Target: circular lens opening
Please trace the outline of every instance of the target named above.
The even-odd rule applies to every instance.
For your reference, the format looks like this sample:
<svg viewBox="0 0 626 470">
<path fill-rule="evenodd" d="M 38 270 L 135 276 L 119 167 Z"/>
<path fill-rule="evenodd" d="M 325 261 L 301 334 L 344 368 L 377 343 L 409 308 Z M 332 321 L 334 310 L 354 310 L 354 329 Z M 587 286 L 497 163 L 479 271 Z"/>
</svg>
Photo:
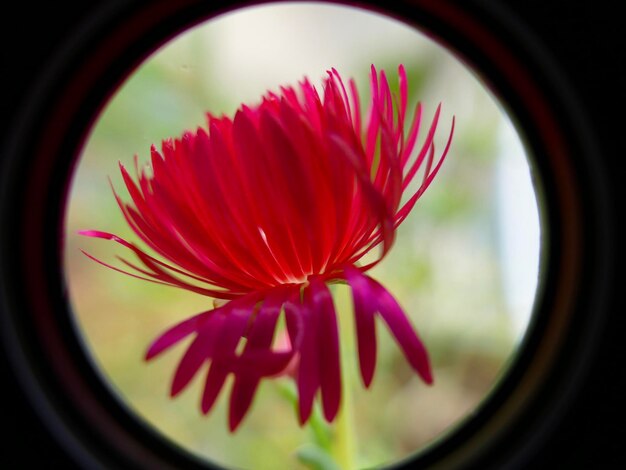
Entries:
<svg viewBox="0 0 626 470">
<path fill-rule="evenodd" d="M 478 409 L 505 374 L 520 347 L 530 320 L 539 276 L 540 235 L 538 201 L 530 161 L 520 135 L 504 107 L 466 64 L 422 32 L 396 20 L 356 8 L 316 4 L 272 4 L 242 9 L 216 17 L 181 34 L 153 53 L 120 87 L 96 120 L 74 173 L 66 214 L 65 272 L 77 328 L 95 368 L 114 393 L 137 417 L 183 448 L 216 464 L 240 468 L 306 468 L 314 462 L 332 462 L 339 466 L 375 467 L 400 462 L 450 433 Z M 428 124 L 440 102 L 442 106 L 434 147 L 444 149 L 452 116 L 457 120 L 451 148 L 436 178 L 396 233 L 396 242 L 385 259 L 368 273 L 389 289 L 410 318 L 431 355 L 434 383 L 427 387 L 411 369 L 388 330 L 379 324 L 377 370 L 370 388 L 364 389 L 359 374 L 357 348 L 353 333 L 344 335 L 342 358 L 344 393 L 339 418 L 328 425 L 317 404 L 308 426 L 300 427 L 295 409 L 293 380 L 286 377 L 261 382 L 251 409 L 235 433 L 228 431 L 228 396 L 224 391 L 207 417 L 198 410 L 203 381 L 199 376 L 175 400 L 168 397 L 172 376 L 186 347 L 178 346 L 152 362 L 143 362 L 147 347 L 164 330 L 182 320 L 214 306 L 211 298 L 138 280 L 103 267 L 84 255 L 81 250 L 114 265 L 124 248 L 110 242 L 79 236 L 78 230 L 103 230 L 141 244 L 118 209 L 108 178 L 124 200 L 129 200 L 118 167 L 118 161 L 132 172 L 135 154 L 141 169 L 150 160 L 150 146 L 206 124 L 205 112 L 232 116 L 242 104 L 255 104 L 269 90 L 279 93 L 281 85 L 295 85 L 306 75 L 322 94 L 321 80 L 331 67 L 356 81 L 364 108 L 369 101 L 370 64 L 388 72 L 391 90 L 398 93 L 397 66 L 402 63 L 407 71 L 409 111 L 420 101 Z M 351 329 L 351 298 L 344 285 L 332 288 L 341 329 Z M 418 146 L 426 137 L 425 129 L 418 135 Z"/>
</svg>

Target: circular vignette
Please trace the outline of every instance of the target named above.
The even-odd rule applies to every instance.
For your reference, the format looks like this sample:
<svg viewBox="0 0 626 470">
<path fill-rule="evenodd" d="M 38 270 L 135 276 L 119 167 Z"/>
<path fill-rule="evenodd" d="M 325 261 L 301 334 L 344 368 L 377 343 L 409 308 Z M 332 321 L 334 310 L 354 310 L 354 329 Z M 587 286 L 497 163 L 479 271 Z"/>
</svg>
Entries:
<svg viewBox="0 0 626 470">
<path fill-rule="evenodd" d="M 82 465 L 194 468 L 209 465 L 178 448 L 138 422 L 105 387 L 91 367 L 73 327 L 63 282 L 61 254 L 65 197 L 73 165 L 93 120 L 117 87 L 149 53 L 180 32 L 225 10 L 197 0 L 111 2 L 91 13 L 40 78 L 14 124 L 3 169 L 2 226 L 15 229 L 2 231 L 3 338 L 22 388 L 67 452 Z M 602 319 L 602 279 L 609 259 L 607 198 L 600 182 L 594 143 L 572 94 L 540 48 L 515 20 L 492 4 L 445 1 L 390 2 L 384 9 L 364 1 L 359 6 L 417 25 L 461 56 L 505 104 L 525 139 L 539 183 L 542 221 L 542 280 L 537 296 L 534 321 L 510 370 L 476 414 L 447 437 L 440 439 L 413 459 L 413 465 L 453 468 L 470 465 L 485 467 L 522 464 L 531 457 L 544 436 L 553 429 L 579 387 L 595 345 Z"/>
</svg>

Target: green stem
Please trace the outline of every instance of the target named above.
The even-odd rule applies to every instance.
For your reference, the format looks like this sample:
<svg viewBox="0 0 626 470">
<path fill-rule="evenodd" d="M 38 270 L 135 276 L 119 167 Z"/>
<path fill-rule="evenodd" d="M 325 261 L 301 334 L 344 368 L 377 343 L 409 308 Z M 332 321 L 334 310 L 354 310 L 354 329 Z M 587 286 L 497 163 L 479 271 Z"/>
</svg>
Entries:
<svg viewBox="0 0 626 470">
<path fill-rule="evenodd" d="M 351 470 L 355 469 L 354 458 L 354 434 L 353 417 L 351 403 L 348 392 L 344 391 L 344 403 L 340 412 L 337 417 L 335 432 L 335 436 L 333 448 L 333 453 L 337 462 L 342 470 Z"/>
<path fill-rule="evenodd" d="M 339 308 L 338 311 L 344 313 L 339 315 L 339 332 L 341 349 L 342 397 L 342 405 L 335 422 L 333 445 L 333 455 L 342 470 L 353 470 L 356 468 L 354 459 L 355 453 L 355 433 L 354 425 L 352 388 L 350 383 L 352 378 L 347 366 L 354 357 L 354 327 L 352 322 L 347 313 L 351 308 Z M 333 296 L 341 302 L 341 296 L 336 295 L 338 289 L 333 289 Z"/>
</svg>

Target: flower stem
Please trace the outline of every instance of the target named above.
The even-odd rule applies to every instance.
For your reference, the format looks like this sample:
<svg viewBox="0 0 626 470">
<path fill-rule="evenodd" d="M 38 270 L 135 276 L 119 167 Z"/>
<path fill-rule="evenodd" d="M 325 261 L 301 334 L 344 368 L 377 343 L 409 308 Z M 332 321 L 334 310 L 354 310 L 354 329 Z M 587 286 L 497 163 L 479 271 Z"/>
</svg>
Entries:
<svg viewBox="0 0 626 470">
<path fill-rule="evenodd" d="M 355 436 L 351 380 L 351 374 L 346 365 L 349 364 L 349 360 L 354 357 L 354 327 L 351 319 L 345 314 L 340 316 L 339 321 L 339 330 L 341 350 L 342 396 L 342 405 L 336 419 L 334 432 L 333 449 L 333 454 L 336 461 L 342 470 L 352 470 L 356 468 L 354 460 L 355 454 Z M 340 302 L 344 300 L 344 297 L 336 291 L 343 293 L 340 289 L 333 289 L 333 296 Z M 341 308 L 340 312 L 352 311 L 351 309 Z"/>
<path fill-rule="evenodd" d="M 348 398 L 347 391 L 344 395 L 344 403 L 342 409 L 337 417 L 335 432 L 335 437 L 333 449 L 336 460 L 342 470 L 352 470 L 355 468 L 354 459 L 354 433 L 353 418 L 351 402 Z"/>
</svg>

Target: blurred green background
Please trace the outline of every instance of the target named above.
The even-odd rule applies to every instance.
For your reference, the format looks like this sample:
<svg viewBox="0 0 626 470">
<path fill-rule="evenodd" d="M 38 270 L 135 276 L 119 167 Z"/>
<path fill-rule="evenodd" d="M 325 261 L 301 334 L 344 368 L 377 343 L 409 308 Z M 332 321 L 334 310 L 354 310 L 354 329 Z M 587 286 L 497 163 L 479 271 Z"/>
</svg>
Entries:
<svg viewBox="0 0 626 470">
<path fill-rule="evenodd" d="M 314 4 L 254 7 L 227 14 L 186 32 L 155 52 L 128 79 L 102 111 L 85 146 L 75 172 L 66 214 L 65 270 L 77 327 L 97 371 L 133 413 L 185 450 L 229 468 L 264 469 L 314 468 L 327 452 L 337 466 L 378 467 L 403 460 L 451 431 L 479 407 L 508 368 L 529 322 L 538 275 L 539 233 L 537 207 L 523 145 L 501 106 L 468 69 L 448 51 L 403 23 L 353 8 Z M 148 161 L 150 145 L 205 125 L 205 112 L 233 114 L 241 103 L 255 104 L 266 90 L 298 82 L 305 74 L 318 86 L 327 69 L 336 67 L 345 79 L 355 77 L 364 104 L 369 98 L 369 65 L 385 69 L 393 86 L 397 86 L 396 69 L 401 62 L 407 67 L 411 102 L 423 101 L 428 122 L 439 102 L 444 105 L 437 138 L 442 150 L 453 114 L 457 123 L 452 149 L 438 176 L 398 232 L 397 242 L 384 262 L 369 273 L 387 287 L 402 304 L 432 355 L 435 385 L 427 387 L 412 372 L 384 326 L 378 324 L 379 354 L 375 378 L 369 390 L 362 389 L 352 337 L 343 344 L 346 402 L 340 422 L 350 429 L 348 443 L 337 425 L 328 426 L 316 414 L 313 425 L 300 429 L 293 404 L 293 386 L 287 378 L 263 382 L 250 412 L 235 435 L 227 432 L 227 393 L 222 393 L 217 406 L 207 417 L 199 412 L 201 377 L 173 401 L 167 396 L 172 374 L 186 343 L 148 364 L 142 361 L 147 345 L 161 332 L 175 322 L 211 307 L 212 299 L 130 278 L 100 266 L 81 254 L 80 249 L 115 264 L 115 254 L 127 255 L 123 248 L 110 242 L 77 236 L 78 229 L 102 229 L 136 241 L 116 206 L 107 178 L 121 191 L 123 187 L 116 162 L 132 167 L 135 153 L 141 165 Z M 342 329 L 351 330 L 351 302 L 344 288 L 334 288 Z"/>
</svg>

